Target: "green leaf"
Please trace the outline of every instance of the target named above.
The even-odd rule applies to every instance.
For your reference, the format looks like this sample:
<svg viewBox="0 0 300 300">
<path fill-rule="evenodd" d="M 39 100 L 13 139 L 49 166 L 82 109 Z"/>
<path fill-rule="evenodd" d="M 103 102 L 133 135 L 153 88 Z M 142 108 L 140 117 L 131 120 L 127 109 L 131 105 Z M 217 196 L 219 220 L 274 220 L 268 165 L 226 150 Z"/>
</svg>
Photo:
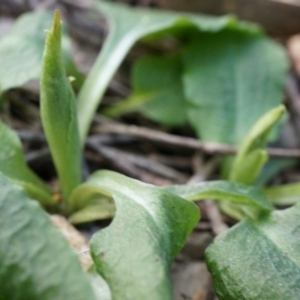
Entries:
<svg viewBox="0 0 300 300">
<path fill-rule="evenodd" d="M 44 46 L 45 34 L 44 30 L 51 24 L 51 15 L 47 12 L 41 12 L 37 13 L 32 13 L 26 14 L 19 18 L 10 32 L 5 37 L 0 40 L 0 90 L 4 91 L 10 88 L 22 86 L 25 83 L 30 80 L 39 78 L 41 61 L 43 48 Z"/>
<path fill-rule="evenodd" d="M 268 159 L 268 156 L 264 148 L 266 147 L 268 136 L 271 130 L 276 124 L 280 119 L 285 112 L 285 107 L 281 105 L 278 107 L 271 110 L 265 114 L 256 122 L 247 135 L 242 144 L 233 163 L 229 176 L 229 180 L 241 182 L 247 184 L 251 184 L 256 180 Z"/>
<path fill-rule="evenodd" d="M 237 145 L 241 142 L 254 124 L 262 115 L 281 103 L 283 99 L 283 91 L 288 64 L 286 56 L 282 48 L 264 36 L 244 34 L 227 30 L 216 34 L 199 33 L 192 43 L 184 50 L 183 61 L 185 70 L 184 81 L 185 94 L 188 102 L 188 119 L 200 137 L 206 141 L 216 141 L 224 143 Z"/>
<path fill-rule="evenodd" d="M 32 198 L 38 200 L 41 204 L 46 205 L 54 205 L 55 203 L 51 196 L 51 192 L 39 178 L 27 165 L 25 161 L 22 149 L 21 143 L 16 133 L 0 121 L 0 138 L 1 142 L 0 153 L 0 171 L 11 180 L 16 183 L 24 187 L 24 188 Z"/>
<path fill-rule="evenodd" d="M 255 26 L 248 23 L 238 22 L 233 16 L 217 17 L 211 17 L 200 15 L 169 12 L 159 10 L 138 8 L 133 9 L 122 4 L 111 3 L 103 1 L 94 0 L 95 8 L 104 13 L 108 20 L 110 28 L 109 36 L 107 38 L 99 56 L 80 92 L 78 102 L 78 113 L 81 144 L 83 144 L 94 114 L 109 83 L 120 64 L 132 46 L 140 39 L 146 36 L 153 39 L 157 39 L 163 36 L 172 34 L 186 36 L 186 32 L 196 31 L 217 32 L 226 28 L 237 31 L 260 34 L 260 30 Z"/>
<path fill-rule="evenodd" d="M 202 182 L 190 185 L 176 185 L 164 187 L 164 189 L 174 194 L 189 200 L 195 201 L 207 199 L 211 199 L 223 201 L 227 201 L 243 205 L 247 205 L 255 207 L 262 211 L 271 211 L 273 208 L 262 192 L 259 189 L 234 182 L 222 181 L 211 181 L 209 182 Z"/>
<path fill-rule="evenodd" d="M 127 101 L 123 101 L 118 105 L 107 110 L 108 116 L 115 117 L 122 113 L 134 110 L 137 110 L 141 112 L 149 118 L 157 122 L 168 125 L 184 125 L 186 122 L 185 105 L 185 101 L 183 93 L 182 78 L 182 68 L 179 55 L 173 56 L 152 56 L 140 59 L 134 65 L 132 77 L 132 81 L 134 92 L 132 96 Z"/>
<path fill-rule="evenodd" d="M 58 174 L 59 179 L 64 197 L 67 199 L 72 191 L 81 181 L 81 154 L 77 124 L 77 119 L 76 106 L 74 94 L 64 70 L 61 48 L 61 24 L 59 12 L 56 11 L 52 27 L 47 36 L 45 49 L 43 59 L 41 82 L 41 114 L 43 126 Z"/>
<path fill-rule="evenodd" d="M 0 40 L 0 91 L 2 92 L 8 89 L 21 86 L 30 80 L 40 78 L 41 63 L 46 34 L 45 30 L 50 27 L 52 18 L 52 13 L 45 11 L 36 12 L 23 14 L 20 18 L 18 18 L 10 32 Z M 70 54 L 70 41 L 66 34 L 64 35 L 65 45 L 65 60 L 69 75 L 72 75 L 81 80 L 80 75 L 72 61 Z"/>
<path fill-rule="evenodd" d="M 284 211 L 277 211 L 256 221 L 249 220 L 245 220 L 227 231 L 216 238 L 213 243 L 206 251 L 206 259 L 209 270 L 213 276 L 215 291 L 220 300 L 266 300 L 299 299 L 300 287 L 300 239 L 299 224 L 300 216 L 299 207 L 294 207 Z"/>
<path fill-rule="evenodd" d="M 268 155 L 265 148 L 270 131 L 276 124 L 278 122 L 285 111 L 284 106 L 280 106 L 269 111 L 256 122 L 244 140 L 233 162 L 228 158 L 223 166 L 228 169 L 222 172 L 227 173 L 226 176 L 229 180 L 239 182 L 246 184 L 251 184 L 257 180 L 263 169 L 268 159 Z M 254 217 L 258 215 L 251 209 L 241 209 L 241 207 L 231 203 L 221 203 L 220 207 L 223 212 L 232 217 L 239 220 L 243 219 L 246 215 Z"/>
<path fill-rule="evenodd" d="M 280 173 L 289 168 L 293 166 L 297 163 L 297 159 L 285 158 L 271 158 L 268 162 L 264 167 L 255 182 L 255 186 L 261 187 L 265 186 Z"/>
<path fill-rule="evenodd" d="M 94 290 L 95 295 L 97 295 L 97 300 L 112 300 L 111 293 L 108 285 L 104 280 L 97 272 L 94 265 L 92 265 L 87 272 L 87 274 L 90 280 L 92 286 Z"/>
<path fill-rule="evenodd" d="M 85 198 L 90 194 L 97 193 L 113 197 L 117 208 L 116 215 L 110 226 L 94 235 L 90 244 L 92 256 L 97 270 L 110 286 L 113 300 L 161 300 L 172 299 L 169 275 L 169 268 L 172 261 L 183 246 L 187 237 L 199 219 L 199 210 L 194 204 L 157 187 L 134 180 L 110 171 L 100 171 L 91 176 L 86 183 L 78 187 L 73 193 L 70 204 L 75 208 L 86 204 L 81 202 L 81 198 Z"/>
<path fill-rule="evenodd" d="M 216 141 L 233 144 L 238 144 L 258 118 L 266 111 L 274 107 L 282 101 L 282 93 L 286 64 L 285 58 L 281 48 L 263 36 L 252 35 L 235 32 L 215 34 L 199 33 L 194 35 L 194 41 L 184 49 L 182 53 L 170 56 L 145 57 L 139 60 L 134 65 L 132 78 L 134 92 L 128 101 L 123 102 L 109 110 L 111 116 L 135 109 L 142 112 L 152 120 L 169 125 L 182 125 L 187 121 L 193 126 L 200 137 L 205 140 Z M 272 59 L 280 61 L 273 68 L 273 61 L 265 59 L 264 54 L 260 52 L 267 48 L 269 53 L 273 53 Z M 259 60 L 263 62 L 249 72 L 243 72 L 246 66 L 252 64 L 253 60 Z M 266 153 L 257 154 L 252 158 L 260 160 L 262 165 L 266 162 Z M 251 117 L 245 117 L 249 112 Z M 226 72 L 227 68 L 231 72 Z"/>
<path fill-rule="evenodd" d="M 256 149 L 245 155 L 243 160 L 240 161 L 238 165 L 234 164 L 231 170 L 230 175 L 230 180 L 241 182 L 245 184 L 252 184 L 257 179 L 266 163 L 267 163 L 269 157 L 266 150 L 260 149 Z"/>
<path fill-rule="evenodd" d="M 288 184 L 277 186 L 272 187 L 265 189 L 265 195 L 269 200 L 271 202 L 275 204 L 276 205 L 292 205 L 299 202 L 300 200 L 300 183 L 290 183 L 292 184 Z"/>
<path fill-rule="evenodd" d="M 72 251 L 64 238 L 51 223 L 48 216 L 38 204 L 27 197 L 20 187 L 12 184 L 0 173 L 0 285 L 0 291 L 3 298 L 11 300 L 22 300 L 26 299 L 35 300 L 67 300 L 65 299 L 80 300 L 85 299 L 89 300 L 96 299 L 91 286 L 86 275 L 81 268 L 78 258 Z"/>
<path fill-rule="evenodd" d="M 234 182 L 224 181 L 211 181 L 209 182 L 202 182 L 190 185 L 174 185 L 163 187 L 163 189 L 188 200 L 193 201 L 198 201 L 208 199 L 212 199 L 220 201 L 226 201 L 220 204 L 226 213 L 229 210 L 228 214 L 237 219 L 243 219 L 245 213 L 254 218 L 258 216 L 260 211 L 270 211 L 274 208 L 266 196 L 257 188 Z M 75 190 L 70 199 L 70 207 L 75 212 L 68 218 L 73 224 L 85 222 L 113 217 L 115 213 L 115 205 L 106 197 L 102 200 L 91 200 L 92 196 L 100 192 L 97 188 L 90 186 L 86 189 L 80 188 Z M 233 210 L 239 211 L 239 215 L 233 214 Z M 224 204 L 230 201 L 233 205 Z"/>
<path fill-rule="evenodd" d="M 106 200 L 99 200 L 98 203 L 93 204 L 89 204 L 85 207 L 78 211 L 74 213 L 69 217 L 69 221 L 74 224 L 76 224 L 93 221 L 97 220 L 108 219 L 113 218 L 115 214 L 116 209 L 114 203 L 110 202 Z"/>
</svg>

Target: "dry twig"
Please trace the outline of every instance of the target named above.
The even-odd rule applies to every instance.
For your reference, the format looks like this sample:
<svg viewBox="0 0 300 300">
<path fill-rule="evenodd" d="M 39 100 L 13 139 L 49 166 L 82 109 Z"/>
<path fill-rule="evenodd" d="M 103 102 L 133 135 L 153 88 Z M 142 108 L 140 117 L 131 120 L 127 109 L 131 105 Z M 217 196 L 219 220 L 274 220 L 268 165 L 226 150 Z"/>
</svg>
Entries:
<svg viewBox="0 0 300 300">
<path fill-rule="evenodd" d="M 228 229 L 228 225 L 223 221 L 222 216 L 222 215 L 215 201 L 210 200 L 205 200 L 204 203 L 205 203 L 206 211 L 208 217 L 211 223 L 212 229 L 212 230 L 216 235 L 220 234 Z"/>
<path fill-rule="evenodd" d="M 161 176 L 164 178 L 175 179 L 179 182 L 186 182 L 188 176 L 174 169 L 140 154 L 133 154 L 122 151 L 96 142 L 92 139 L 88 139 L 87 143 L 90 148 L 100 153 L 112 162 L 117 166 L 122 169 L 127 173 L 137 178 L 143 178 L 146 174 L 140 169 L 142 169 Z"/>
<path fill-rule="evenodd" d="M 216 157 L 205 163 L 202 156 L 198 154 L 193 158 L 193 163 L 194 175 L 190 179 L 187 184 L 193 184 L 191 183 L 207 180 L 211 175 L 215 168 L 218 161 L 219 157 Z M 217 205 L 214 201 L 210 200 L 204 200 L 204 208 L 208 218 L 210 222 L 212 231 L 217 235 L 228 229 L 228 227 L 223 220 L 222 215 Z"/>
<path fill-rule="evenodd" d="M 203 142 L 193 138 L 188 137 L 184 137 L 178 136 L 155 130 L 137 126 L 131 125 L 125 125 L 115 122 L 109 122 L 105 121 L 102 124 L 102 117 L 101 119 L 102 126 L 98 127 L 97 131 L 103 133 L 119 134 L 135 136 L 135 137 L 146 140 L 150 140 L 158 142 L 177 146 L 187 148 L 198 150 L 211 154 L 220 154 L 224 155 L 229 154 L 233 154 L 237 153 L 238 149 L 236 147 L 224 144 L 212 142 Z M 300 158 L 300 149 L 267 148 L 267 151 L 270 156 L 277 157 Z"/>
</svg>

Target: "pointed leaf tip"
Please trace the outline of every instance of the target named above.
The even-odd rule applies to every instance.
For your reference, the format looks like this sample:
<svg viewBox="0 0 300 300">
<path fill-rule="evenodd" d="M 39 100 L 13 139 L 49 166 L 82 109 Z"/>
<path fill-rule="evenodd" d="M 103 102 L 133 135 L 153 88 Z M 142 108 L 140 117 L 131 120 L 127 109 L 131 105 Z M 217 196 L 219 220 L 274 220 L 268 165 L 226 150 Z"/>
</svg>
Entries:
<svg viewBox="0 0 300 300">
<path fill-rule="evenodd" d="M 60 11 L 56 9 L 54 12 L 53 22 L 52 25 L 51 32 L 54 34 L 59 34 L 60 36 L 61 32 L 61 16 Z"/>
<path fill-rule="evenodd" d="M 280 105 L 276 107 L 273 109 L 274 114 L 275 113 L 277 113 L 277 114 L 280 118 L 286 111 L 286 107 L 284 105 Z"/>
</svg>

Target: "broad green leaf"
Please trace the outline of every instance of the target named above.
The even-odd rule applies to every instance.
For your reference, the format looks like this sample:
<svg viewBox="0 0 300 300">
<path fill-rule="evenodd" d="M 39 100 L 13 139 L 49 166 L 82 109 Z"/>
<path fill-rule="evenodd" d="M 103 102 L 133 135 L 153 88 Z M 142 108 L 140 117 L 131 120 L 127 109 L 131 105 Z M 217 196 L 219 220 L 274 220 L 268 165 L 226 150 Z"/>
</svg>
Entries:
<svg viewBox="0 0 300 300">
<path fill-rule="evenodd" d="M 114 117 L 125 112 L 136 110 L 141 112 L 149 118 L 157 122 L 168 125 L 183 125 L 186 123 L 185 102 L 182 83 L 182 68 L 180 58 L 177 54 L 174 56 L 152 56 L 140 59 L 134 65 L 132 77 L 132 81 L 134 92 L 132 96 L 127 101 L 123 101 L 118 105 L 107 110 L 108 115 Z"/>
<path fill-rule="evenodd" d="M 26 190 L 31 197 L 37 200 L 44 205 L 54 205 L 55 203 L 51 196 L 51 192 L 39 178 L 27 165 L 25 161 L 22 149 L 21 143 L 16 133 L 0 121 L 0 138 L 1 142 L 0 153 L 0 171 L 11 180 L 15 183 L 19 184 Z"/>
<path fill-rule="evenodd" d="M 213 243 L 206 251 L 206 260 L 209 270 L 213 276 L 215 292 L 220 300 L 280 300 L 284 299 L 295 300 L 299 300 L 300 288 L 300 220 L 300 216 L 299 207 L 294 207 L 284 211 L 277 211 L 256 221 L 250 220 L 245 220 L 227 231 L 216 238 Z"/>
<path fill-rule="evenodd" d="M 184 52 L 183 59 L 185 73 L 183 79 L 186 97 L 189 104 L 187 108 L 189 121 L 196 131 L 199 137 L 206 141 L 216 141 L 236 145 L 240 143 L 255 123 L 262 115 L 281 103 L 283 99 L 283 91 L 288 64 L 286 56 L 282 48 L 271 40 L 263 36 L 244 34 L 227 30 L 219 33 L 211 34 L 200 33 L 194 38 L 194 42 L 189 45 Z"/>
<path fill-rule="evenodd" d="M 176 185 L 164 187 L 164 189 L 174 194 L 189 200 L 195 201 L 207 199 L 222 200 L 243 205 L 247 205 L 255 207 L 262 211 L 271 211 L 273 208 L 264 195 L 259 189 L 249 186 L 234 182 L 220 181 L 211 181 L 209 182 L 201 182 L 196 184 L 188 185 Z"/>
<path fill-rule="evenodd" d="M 43 58 L 41 82 L 41 114 L 43 127 L 46 135 L 56 168 L 64 197 L 67 199 L 72 191 L 81 181 L 81 154 L 77 124 L 77 117 L 74 93 L 66 76 L 63 64 L 61 45 L 61 24 L 59 12 L 56 11 L 53 22 L 52 27 L 48 33 Z"/>
<path fill-rule="evenodd" d="M 52 13 L 45 11 L 36 12 L 23 14 L 16 22 L 10 32 L 1 39 L 0 40 L 0 91 L 2 92 L 8 89 L 21 86 L 30 80 L 40 78 L 41 63 L 46 34 L 45 30 L 50 27 L 52 18 Z M 82 78 L 73 63 L 70 56 L 70 40 L 65 33 L 64 38 L 65 51 L 64 52 L 66 66 L 69 74 L 77 78 L 80 85 Z"/>
<path fill-rule="evenodd" d="M 233 16 L 217 17 L 210 17 L 202 15 L 189 14 L 170 12 L 152 9 L 134 8 L 121 4 L 111 3 L 104 1 L 94 0 L 95 8 L 100 10 L 107 18 L 109 23 L 110 31 L 100 54 L 80 92 L 78 102 L 78 114 L 81 144 L 83 144 L 94 114 L 109 83 L 120 64 L 130 49 L 137 41 L 146 36 L 153 38 L 161 38 L 162 36 L 176 34 L 174 35 L 186 36 L 186 32 L 197 31 L 201 30 L 207 32 L 217 32 L 227 28 L 231 30 L 251 33 L 256 34 L 260 34 L 259 28 L 248 23 L 238 22 Z"/>
<path fill-rule="evenodd" d="M 109 284 L 113 300 L 163 300 L 172 299 L 169 275 L 169 266 L 184 244 L 185 240 L 199 219 L 199 210 L 193 203 L 172 194 L 160 188 L 134 180 L 110 171 L 100 171 L 91 176 L 86 183 L 80 186 L 73 192 L 71 205 L 75 208 L 85 205 L 81 200 L 91 194 L 97 193 L 113 197 L 117 210 L 116 215 L 109 227 L 96 233 L 93 237 L 90 244 L 92 256 L 97 270 Z"/>
<path fill-rule="evenodd" d="M 285 112 L 285 107 L 282 105 L 269 111 L 265 114 L 256 122 L 247 135 L 242 143 L 240 148 L 234 161 L 229 175 L 229 180 L 241 182 L 246 184 L 250 184 L 254 182 L 257 178 L 268 159 L 268 156 L 265 150 L 267 142 L 268 136 L 271 130 L 276 124 L 280 119 Z"/>
<path fill-rule="evenodd" d="M 187 45 L 178 55 L 150 57 L 142 58 L 136 62 L 133 69 L 132 82 L 134 91 L 130 98 L 109 110 L 111 117 L 132 110 L 138 110 L 151 119 L 164 124 L 173 125 L 181 125 L 188 121 L 195 129 L 199 137 L 205 140 L 223 142 L 233 144 L 239 144 L 256 120 L 266 111 L 274 107 L 282 101 L 282 92 L 286 68 L 284 67 L 286 63 L 283 51 L 280 47 L 263 36 L 244 34 L 224 31 L 218 34 L 205 33 L 189 34 L 193 42 L 185 41 Z M 273 54 L 272 59 L 277 55 L 278 64 L 274 66 L 272 60 L 266 60 L 263 52 L 266 47 Z M 244 72 L 245 67 L 255 60 L 261 60 L 266 65 L 260 64 L 256 68 L 251 68 L 251 72 Z M 253 159 L 259 159 L 264 165 L 266 157 L 265 153 L 257 154 Z M 258 69 L 263 68 L 263 73 Z M 251 117 L 245 118 L 250 113 Z M 227 68 L 231 72 L 226 72 Z"/>
<path fill-rule="evenodd" d="M 0 292 L 3 298 L 8 300 L 22 300 L 26 299 L 35 300 L 64 300 L 68 299 L 77 300 L 88 299 L 86 300 L 102 299 L 95 297 L 90 283 L 86 275 L 81 268 L 79 261 L 75 254 L 70 248 L 65 239 L 50 222 L 49 218 L 42 208 L 34 201 L 28 198 L 21 188 L 11 183 L 0 173 L 0 285 Z"/>
</svg>

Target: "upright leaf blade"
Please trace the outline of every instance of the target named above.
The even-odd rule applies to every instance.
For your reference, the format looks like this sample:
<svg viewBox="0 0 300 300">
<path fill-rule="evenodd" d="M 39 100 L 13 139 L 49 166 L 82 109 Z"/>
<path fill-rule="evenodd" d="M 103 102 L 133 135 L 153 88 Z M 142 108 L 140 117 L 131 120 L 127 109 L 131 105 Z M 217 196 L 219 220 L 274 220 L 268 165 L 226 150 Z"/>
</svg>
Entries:
<svg viewBox="0 0 300 300">
<path fill-rule="evenodd" d="M 214 242 L 206 251 L 206 259 L 209 270 L 212 274 L 216 293 L 220 300 L 239 300 L 243 299 L 248 300 L 276 300 L 289 299 L 294 300 L 299 299 L 300 287 L 300 241 L 299 222 L 300 218 L 299 207 L 294 207 L 284 211 L 278 211 L 257 221 L 246 220 L 240 223 L 216 238 Z"/>
<path fill-rule="evenodd" d="M 265 148 L 268 138 L 269 134 L 271 130 L 276 124 L 280 119 L 285 112 L 285 107 L 281 105 L 265 113 L 254 125 L 249 132 L 241 145 L 230 171 L 229 179 L 233 181 L 238 181 L 243 183 L 250 184 L 254 182 L 260 173 L 268 158 Z"/>
<path fill-rule="evenodd" d="M 6 176 L 14 182 L 24 187 L 30 196 L 42 203 L 44 205 L 54 205 L 55 203 L 52 198 L 50 191 L 41 180 L 26 164 L 22 150 L 22 146 L 20 141 L 16 133 L 0 121 L 0 138 L 1 142 L 0 153 L 0 171 Z"/>
<path fill-rule="evenodd" d="M 96 173 L 84 184 L 78 187 L 74 192 L 72 198 L 75 206 L 82 205 L 81 200 L 91 194 L 98 193 L 113 196 L 117 209 L 116 216 L 109 227 L 95 234 L 91 241 L 91 251 L 97 271 L 101 274 L 108 283 L 114 300 L 163 300 L 172 299 L 169 276 L 169 268 L 172 261 L 184 244 L 186 238 L 193 228 L 199 218 L 199 210 L 194 204 L 159 188 L 145 184 L 110 171 L 101 171 Z"/>
<path fill-rule="evenodd" d="M 238 152 L 232 163 L 231 159 L 227 160 L 228 165 L 222 165 L 227 169 L 228 173 L 225 175 L 229 180 L 239 182 L 246 184 L 253 184 L 259 176 L 268 159 L 268 155 L 265 149 L 270 131 L 276 124 L 278 122 L 285 111 L 285 107 L 281 105 L 271 110 L 262 116 L 253 126 L 245 138 Z M 232 203 L 220 203 L 220 207 L 222 211 L 234 218 L 240 220 L 244 218 L 245 214 L 249 216 L 253 215 L 255 218 L 255 213 L 250 209 L 243 209 L 242 211 L 240 206 Z"/>
<path fill-rule="evenodd" d="M 77 124 L 77 119 L 76 106 L 74 94 L 65 73 L 62 57 L 61 46 L 61 22 L 59 12 L 56 11 L 51 29 L 48 34 L 43 59 L 41 86 L 41 112 L 43 128 L 45 132 L 58 174 L 64 196 L 67 199 L 72 191 L 81 181 L 81 154 Z"/>
<path fill-rule="evenodd" d="M 269 157 L 266 150 L 262 149 L 257 149 L 253 151 L 252 151 L 246 155 L 245 155 L 244 159 L 239 162 L 239 164 L 234 164 L 232 167 L 230 174 L 230 179 L 234 181 L 241 182 L 245 184 L 252 184 L 257 179 L 266 163 L 268 162 Z"/>
<path fill-rule="evenodd" d="M 32 300 L 64 300 L 68 299 L 77 300 L 87 299 L 88 300 L 96 300 L 92 288 L 86 275 L 81 268 L 78 258 L 72 251 L 64 238 L 51 223 L 48 216 L 38 204 L 27 197 L 20 187 L 12 184 L 0 173 L 0 285 L 0 294 L 4 299 L 19 300 L 29 299 Z"/>
</svg>

